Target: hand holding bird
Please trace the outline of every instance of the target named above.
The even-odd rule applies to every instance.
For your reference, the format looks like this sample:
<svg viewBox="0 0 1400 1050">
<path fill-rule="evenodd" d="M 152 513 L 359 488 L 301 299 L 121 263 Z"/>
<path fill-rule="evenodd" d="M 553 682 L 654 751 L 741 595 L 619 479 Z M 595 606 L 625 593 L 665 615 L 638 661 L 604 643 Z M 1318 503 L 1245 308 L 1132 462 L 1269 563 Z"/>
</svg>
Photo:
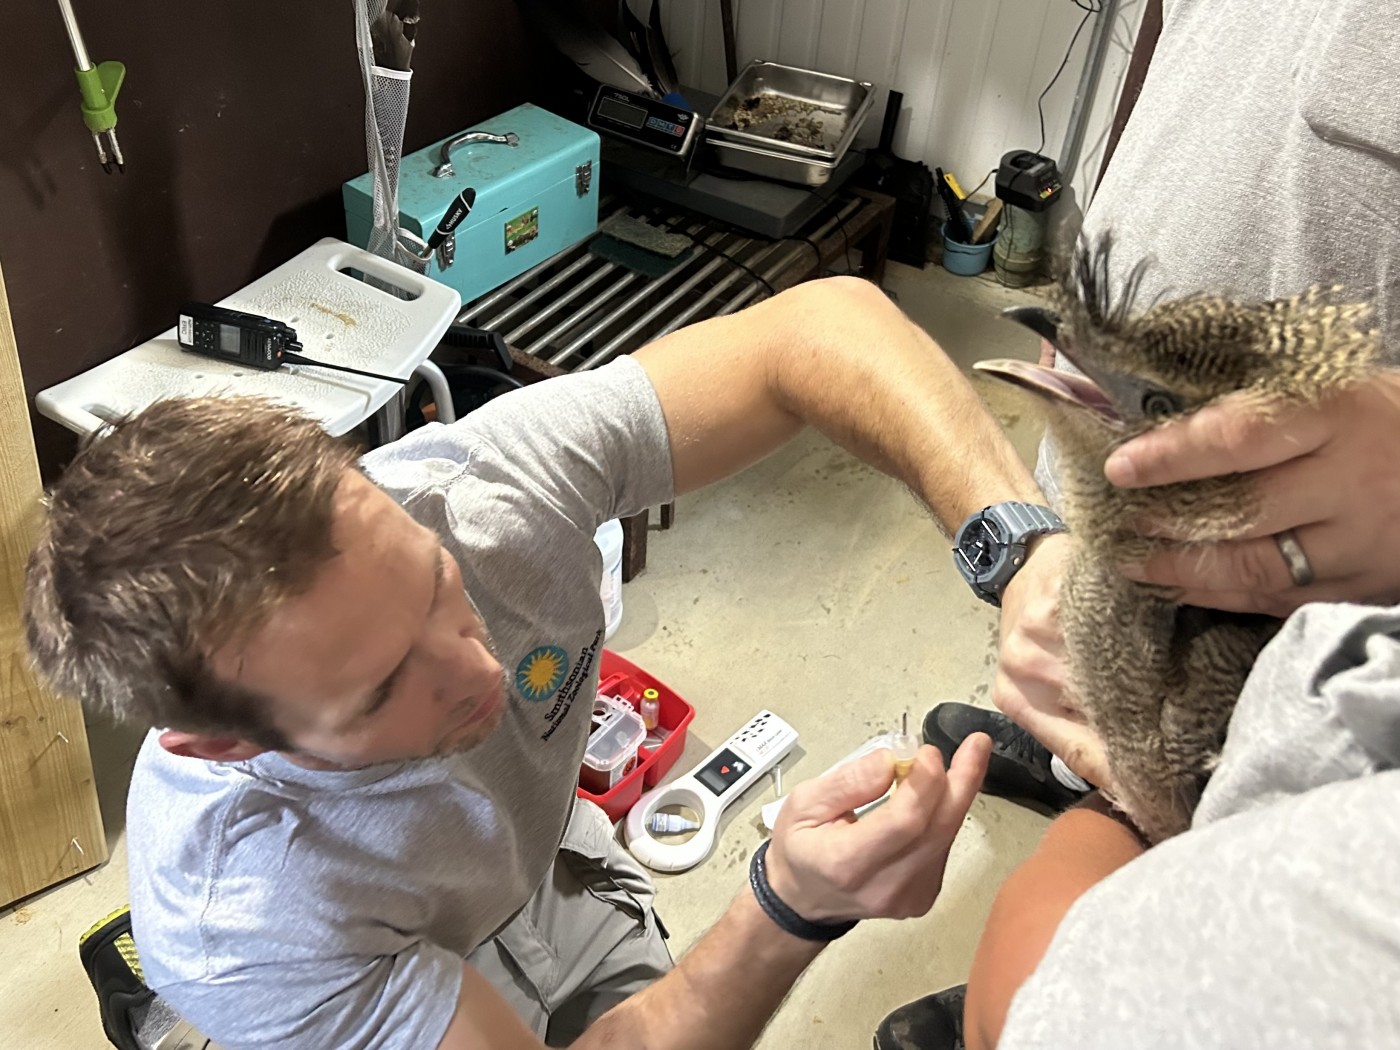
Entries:
<svg viewBox="0 0 1400 1050">
<path fill-rule="evenodd" d="M 1049 535 L 1034 542 L 1025 564 L 1008 585 L 1002 598 L 997 670 L 992 695 L 996 707 L 1048 748 L 1076 773 L 1099 787 L 1110 788 L 1111 775 L 1102 740 L 1073 704 L 1067 685 L 1066 651 L 1059 620 L 1060 584 L 1070 565 L 1070 541 L 1066 535 Z"/>
<path fill-rule="evenodd" d="M 1110 483 L 1105 464 L 1135 438 L 1183 431 L 1222 406 L 1278 435 L 1307 411 L 1325 414 L 1340 398 L 1383 407 L 1396 401 L 1376 393 L 1379 341 L 1368 306 L 1344 301 L 1335 289 L 1314 288 L 1294 297 L 1260 303 L 1203 294 L 1154 304 L 1139 312 L 1134 301 L 1143 265 L 1114 286 L 1107 239 L 1078 252 L 1050 310 L 1025 306 L 1006 312 L 1051 342 L 1080 372 L 1062 372 L 1016 360 L 978 363 L 977 369 L 1034 393 L 1049 410 L 1049 425 L 1059 447 L 1071 554 L 1064 570 L 1057 610 L 1012 608 L 1002 638 L 1013 647 L 1002 664 L 1028 671 L 1019 682 L 999 682 L 998 703 L 1053 750 L 1073 746 L 1075 734 L 1101 743 L 1111 777 L 1110 797 L 1153 842 L 1185 830 L 1220 751 L 1235 701 L 1258 653 L 1279 627 L 1275 618 L 1189 605 L 1179 589 L 1124 578 L 1122 564 L 1148 564 L 1172 544 L 1152 532 L 1192 540 L 1198 559 L 1225 542 L 1243 544 L 1259 540 L 1279 526 L 1256 474 L 1207 462 L 1185 480 L 1127 488 Z M 1275 550 L 1292 582 L 1315 571 L 1296 534 L 1285 532 Z M 1057 702 L 1053 696 L 1054 619 L 1062 627 L 1067 683 Z M 1359 450 L 1344 446 L 1340 457 L 1354 461 Z M 1037 577 L 1054 563 L 1042 558 Z M 1325 426 L 1314 452 L 1327 444 Z M 1369 477 L 1364 468 L 1346 477 Z M 1049 595 L 1044 585 L 1028 594 Z"/>
<path fill-rule="evenodd" d="M 1104 465 L 1108 481 L 1127 489 L 1180 483 L 1214 475 L 1249 474 L 1259 503 L 1258 516 L 1249 528 L 1232 539 L 1166 546 L 1141 563 L 1121 566 L 1126 575 L 1142 582 L 1180 588 L 1184 603 L 1228 610 L 1285 616 L 1309 601 L 1357 601 L 1393 604 L 1400 597 L 1400 487 L 1400 370 L 1390 369 L 1317 403 L 1301 405 L 1271 419 L 1256 413 L 1244 398 L 1226 398 L 1177 424 L 1150 431 L 1116 450 Z M 1290 530 L 1316 576 L 1311 585 L 1296 586 L 1275 537 Z M 1154 534 L 1174 541 L 1186 538 L 1179 530 L 1148 524 L 1144 526 Z"/>
</svg>

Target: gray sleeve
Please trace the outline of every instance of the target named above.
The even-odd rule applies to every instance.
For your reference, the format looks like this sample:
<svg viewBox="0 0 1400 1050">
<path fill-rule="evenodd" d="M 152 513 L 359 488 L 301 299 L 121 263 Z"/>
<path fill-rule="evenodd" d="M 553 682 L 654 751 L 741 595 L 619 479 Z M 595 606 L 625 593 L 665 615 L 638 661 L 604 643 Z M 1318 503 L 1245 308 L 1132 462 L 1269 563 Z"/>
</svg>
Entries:
<svg viewBox="0 0 1400 1050">
<path fill-rule="evenodd" d="M 1000 1049 L 1159 1047 L 1163 1050 L 1251 1046 L 1305 1046 L 1313 1050 L 1395 1046 L 1400 1035 L 1400 881 L 1400 769 L 1400 610 L 1318 605 L 1300 609 L 1262 654 L 1236 708 L 1222 758 L 1189 832 L 1156 847 L 1085 894 L 1067 914 L 1040 964 L 1012 1002 Z"/>
<path fill-rule="evenodd" d="M 1330 786 L 1190 832 L 1153 849 L 1091 890 L 1069 910 L 1040 964 L 1013 999 L 998 1050 L 1197 1050 L 1251 1047 L 1305 1047 L 1309 1050 L 1355 1050 L 1396 1046 L 1400 1035 L 1400 888 L 1394 857 L 1400 854 L 1400 772 L 1392 771 Z"/>
<path fill-rule="evenodd" d="M 1400 766 L 1400 608 L 1385 609 L 1343 604 L 1314 604 L 1298 609 L 1260 655 L 1235 707 L 1222 756 L 1193 819 L 1197 828 L 1333 783 Z"/>
<path fill-rule="evenodd" d="M 452 425 L 429 425 L 366 455 L 361 464 L 374 481 L 407 503 L 414 492 L 435 484 L 447 484 L 466 467 L 472 469 L 482 481 L 532 488 L 531 495 L 553 505 L 579 527 L 590 533 L 603 521 L 636 513 L 674 498 L 669 436 L 660 404 L 644 369 L 629 357 L 622 357 L 602 368 L 546 380 L 496 398 Z"/>
</svg>

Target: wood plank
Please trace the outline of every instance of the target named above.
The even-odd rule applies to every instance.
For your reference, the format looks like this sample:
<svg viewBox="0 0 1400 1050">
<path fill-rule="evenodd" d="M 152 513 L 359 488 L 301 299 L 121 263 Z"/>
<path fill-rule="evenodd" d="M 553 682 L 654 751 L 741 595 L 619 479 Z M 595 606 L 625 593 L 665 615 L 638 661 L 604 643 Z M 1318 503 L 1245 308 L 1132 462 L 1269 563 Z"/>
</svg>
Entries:
<svg viewBox="0 0 1400 1050">
<path fill-rule="evenodd" d="M 108 855 L 97 799 L 81 709 L 75 701 L 57 698 L 38 683 L 29 668 L 20 615 L 24 570 L 39 514 L 41 487 L 4 280 L 0 270 L 0 568 L 3 572 L 4 603 L 0 605 L 0 907 L 105 862 Z"/>
</svg>

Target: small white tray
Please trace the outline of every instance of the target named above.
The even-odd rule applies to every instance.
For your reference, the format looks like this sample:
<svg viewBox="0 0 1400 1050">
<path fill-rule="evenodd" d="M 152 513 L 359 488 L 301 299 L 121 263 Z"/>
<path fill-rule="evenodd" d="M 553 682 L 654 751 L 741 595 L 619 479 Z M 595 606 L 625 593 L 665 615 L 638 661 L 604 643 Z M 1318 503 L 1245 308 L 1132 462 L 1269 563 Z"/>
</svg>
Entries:
<svg viewBox="0 0 1400 1050">
<path fill-rule="evenodd" d="M 339 240 L 327 237 L 218 304 L 284 321 L 297 331 L 306 357 L 406 378 L 425 360 L 459 312 L 461 299 L 455 290 Z M 42 414 L 81 434 L 95 432 L 106 424 L 166 398 L 242 394 L 263 395 L 294 404 L 321 420 L 331 435 L 344 434 L 373 414 L 401 388 L 397 383 L 300 365 L 287 365 L 275 372 L 264 372 L 181 351 L 173 327 L 156 338 L 36 395 L 35 405 Z M 351 267 L 415 296 L 403 300 L 340 271 Z"/>
</svg>

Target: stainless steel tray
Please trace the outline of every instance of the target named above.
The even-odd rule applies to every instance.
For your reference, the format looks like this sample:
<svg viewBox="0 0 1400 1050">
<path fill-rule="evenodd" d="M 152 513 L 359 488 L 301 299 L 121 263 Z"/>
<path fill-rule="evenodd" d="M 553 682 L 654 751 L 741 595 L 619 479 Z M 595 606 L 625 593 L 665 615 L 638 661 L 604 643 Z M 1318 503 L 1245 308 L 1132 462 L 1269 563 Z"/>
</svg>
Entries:
<svg viewBox="0 0 1400 1050">
<path fill-rule="evenodd" d="M 830 180 L 839 162 L 821 160 L 719 139 L 710 139 L 708 145 L 714 149 L 720 162 L 728 167 L 775 180 L 811 187 L 823 186 Z"/>
<path fill-rule="evenodd" d="M 713 142 L 725 141 L 836 163 L 847 151 L 874 104 L 872 84 L 757 59 L 748 64 L 718 102 L 707 120 L 706 135 Z M 736 120 L 744 127 L 732 127 Z"/>
</svg>

